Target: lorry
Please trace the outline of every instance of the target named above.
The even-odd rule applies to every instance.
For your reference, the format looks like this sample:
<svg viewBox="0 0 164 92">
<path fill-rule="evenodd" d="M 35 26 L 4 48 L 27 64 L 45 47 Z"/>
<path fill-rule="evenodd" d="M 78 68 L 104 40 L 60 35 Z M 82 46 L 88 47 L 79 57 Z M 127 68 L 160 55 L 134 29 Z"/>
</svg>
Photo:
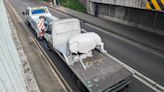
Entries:
<svg viewBox="0 0 164 92">
<path fill-rule="evenodd" d="M 49 11 L 47 6 L 41 6 L 29 7 L 31 6 L 27 7 L 25 12 L 22 12 L 23 16 L 24 14 L 26 18 L 26 20 L 28 24 L 34 31 L 37 37 L 41 39 L 44 37 L 44 34 L 48 27 L 47 24 L 51 21 L 59 19 L 53 16 L 52 15 Z"/>
<path fill-rule="evenodd" d="M 87 32 L 85 33 L 81 31 L 80 23 L 78 19 L 72 18 L 69 18 L 65 19 L 60 19 L 55 21 L 51 21 L 48 25 L 49 27 L 45 33 L 44 37 L 49 48 L 57 53 L 65 63 L 80 81 L 87 89 L 88 91 L 93 92 L 115 92 L 123 88 L 129 84 L 131 80 L 130 80 L 132 75 L 129 71 L 122 66 L 113 59 L 109 57 L 107 52 L 104 48 L 104 43 L 103 43 L 101 38 L 97 33 L 93 32 Z"/>
</svg>

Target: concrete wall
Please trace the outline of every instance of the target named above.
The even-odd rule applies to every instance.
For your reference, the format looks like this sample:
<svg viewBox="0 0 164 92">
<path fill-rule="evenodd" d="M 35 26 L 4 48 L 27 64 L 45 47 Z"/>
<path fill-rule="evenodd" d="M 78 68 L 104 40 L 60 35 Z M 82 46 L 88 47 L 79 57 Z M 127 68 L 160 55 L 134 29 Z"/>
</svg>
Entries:
<svg viewBox="0 0 164 92">
<path fill-rule="evenodd" d="M 96 6 L 96 3 L 89 1 L 91 0 L 86 0 L 86 7 L 87 13 L 94 15 L 95 15 L 96 9 L 95 4 Z"/>
<path fill-rule="evenodd" d="M 86 0 L 79 0 L 80 3 L 86 7 Z"/>
<path fill-rule="evenodd" d="M 132 26 L 136 26 L 142 29 L 156 33 L 162 35 L 164 35 L 164 29 L 163 25 L 164 17 L 164 13 L 155 11 L 148 10 L 136 8 L 122 6 L 109 4 L 106 4 L 110 2 L 107 2 L 108 0 L 101 0 L 101 4 L 100 2 L 99 4 L 100 0 L 91 0 L 90 2 L 90 6 L 88 12 L 89 13 L 98 17 L 100 17 L 104 19 L 121 23 L 127 25 Z M 119 0 L 115 0 L 115 3 L 116 5 L 116 2 Z M 113 0 L 109 0 L 110 1 L 114 2 L 113 1 Z M 131 1 L 132 2 L 131 0 L 127 0 L 127 1 Z M 125 0 L 121 0 L 123 1 Z M 132 0 L 134 1 L 136 0 Z M 89 5 L 88 3 L 87 5 Z M 95 2 L 92 2 L 93 1 Z"/>
<path fill-rule="evenodd" d="M 3 2 L 5 0 L 0 0 L 0 18 L 0 91 L 3 92 L 27 92 L 25 80 L 23 76 L 23 68 L 22 68 L 20 59 L 17 51 L 13 40 L 11 35 L 12 35 L 11 29 L 10 31 L 9 21 L 7 17 L 6 10 L 5 10 Z"/>
<path fill-rule="evenodd" d="M 129 7 L 140 8 L 145 9 L 146 3 L 147 0 L 89 0 L 92 2 L 101 3 L 115 5 L 124 6 Z"/>
</svg>

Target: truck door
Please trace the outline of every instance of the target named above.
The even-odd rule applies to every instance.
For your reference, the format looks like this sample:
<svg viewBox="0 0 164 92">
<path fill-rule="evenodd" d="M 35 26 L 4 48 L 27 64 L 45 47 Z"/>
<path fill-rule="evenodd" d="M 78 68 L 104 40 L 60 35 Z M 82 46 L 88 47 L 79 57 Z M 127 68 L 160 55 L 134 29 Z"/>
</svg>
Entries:
<svg viewBox="0 0 164 92">
<path fill-rule="evenodd" d="M 35 30 L 36 28 L 37 30 L 36 25 L 33 19 L 32 18 L 32 12 L 31 14 L 32 10 L 33 9 L 27 9 L 27 12 L 28 16 L 27 14 L 27 19 L 31 25 L 31 27 Z"/>
<path fill-rule="evenodd" d="M 47 41 L 52 44 L 52 25 L 48 25 L 48 27 L 47 31 L 46 31 L 44 36 Z"/>
<path fill-rule="evenodd" d="M 29 9 L 26 9 L 26 16 L 27 14 L 26 18 L 29 23 L 30 23 L 29 13 Z"/>
</svg>

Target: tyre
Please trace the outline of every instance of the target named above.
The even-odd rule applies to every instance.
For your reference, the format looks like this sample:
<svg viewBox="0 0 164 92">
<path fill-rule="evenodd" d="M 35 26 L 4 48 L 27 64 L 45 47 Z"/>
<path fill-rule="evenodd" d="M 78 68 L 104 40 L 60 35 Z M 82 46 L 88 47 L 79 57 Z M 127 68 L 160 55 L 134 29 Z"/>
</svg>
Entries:
<svg viewBox="0 0 164 92">
<path fill-rule="evenodd" d="M 36 37 L 37 39 L 38 37 L 38 35 L 36 31 L 34 29 L 34 33 Z"/>
<path fill-rule="evenodd" d="M 88 92 L 88 91 L 85 87 L 81 82 L 81 81 L 77 79 L 76 82 L 76 84 L 78 88 L 81 92 Z"/>
<path fill-rule="evenodd" d="M 52 50 L 48 41 L 46 40 L 45 39 L 46 47 L 49 51 L 53 51 Z"/>
<path fill-rule="evenodd" d="M 124 87 L 128 88 L 129 86 L 129 84 Z"/>
<path fill-rule="evenodd" d="M 28 21 L 27 19 L 26 21 L 28 26 L 31 27 L 31 25 Z"/>
</svg>

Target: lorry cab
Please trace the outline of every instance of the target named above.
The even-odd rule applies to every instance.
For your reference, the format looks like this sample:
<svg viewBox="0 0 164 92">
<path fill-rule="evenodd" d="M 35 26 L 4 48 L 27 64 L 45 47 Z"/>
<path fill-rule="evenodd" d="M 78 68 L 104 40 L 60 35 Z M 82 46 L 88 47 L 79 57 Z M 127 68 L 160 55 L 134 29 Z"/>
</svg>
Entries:
<svg viewBox="0 0 164 92">
<path fill-rule="evenodd" d="M 33 28 L 38 38 L 43 38 L 43 36 L 48 27 L 49 26 L 47 26 L 49 22 L 57 19 L 56 17 L 52 16 L 48 9 L 48 7 L 44 6 L 36 6 L 34 7 L 27 7 L 25 12 L 22 13 L 25 15 L 26 15 L 26 20 L 30 27 L 31 26 Z"/>
</svg>

